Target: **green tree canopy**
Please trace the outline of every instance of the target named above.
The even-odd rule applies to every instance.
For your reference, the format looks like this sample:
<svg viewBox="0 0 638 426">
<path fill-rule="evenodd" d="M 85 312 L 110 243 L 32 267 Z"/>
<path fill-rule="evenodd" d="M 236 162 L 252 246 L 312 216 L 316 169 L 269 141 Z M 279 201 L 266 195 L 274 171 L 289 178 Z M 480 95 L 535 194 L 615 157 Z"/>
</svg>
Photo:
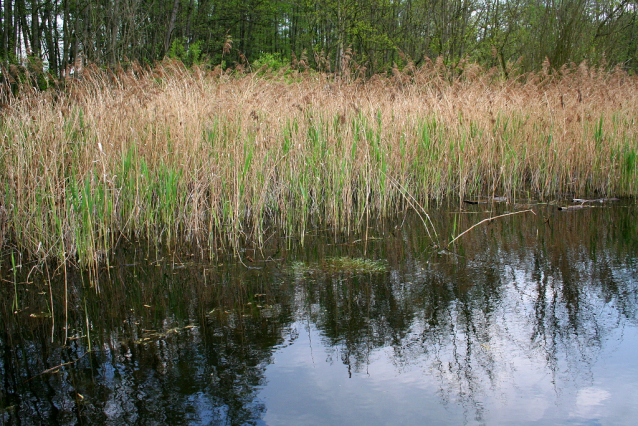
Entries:
<svg viewBox="0 0 638 426">
<path fill-rule="evenodd" d="M 304 55 L 311 66 L 340 73 L 350 58 L 371 73 L 387 71 L 396 63 L 400 66 L 410 59 L 418 65 L 426 58 L 441 57 L 447 65 L 454 65 L 463 60 L 475 61 L 487 67 L 498 67 L 505 73 L 514 62 L 523 70 L 539 69 L 546 59 L 555 69 L 567 63 L 587 60 L 591 64 L 621 65 L 634 72 L 637 68 L 638 34 L 638 0 L 296 0 L 45 0 L 0 0 L 0 61 L 5 67 L 9 64 L 26 64 L 29 57 L 39 59 L 38 65 L 60 76 L 80 59 L 107 66 L 128 60 L 151 63 L 169 55 L 189 61 L 203 61 L 216 65 L 250 64 L 263 57 L 276 57 L 287 63 Z"/>
</svg>

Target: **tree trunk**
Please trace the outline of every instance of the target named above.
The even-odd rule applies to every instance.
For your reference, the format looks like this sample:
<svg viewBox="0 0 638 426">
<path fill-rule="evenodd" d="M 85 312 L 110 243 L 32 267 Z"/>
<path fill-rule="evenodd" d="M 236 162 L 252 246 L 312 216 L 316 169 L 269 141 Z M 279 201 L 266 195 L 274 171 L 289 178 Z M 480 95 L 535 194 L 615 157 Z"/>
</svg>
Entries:
<svg viewBox="0 0 638 426">
<path fill-rule="evenodd" d="M 171 16 L 165 38 L 164 43 L 164 55 L 168 52 L 170 48 L 172 32 L 174 31 L 179 7 L 179 0 L 174 0 L 174 2 Z"/>
<path fill-rule="evenodd" d="M 12 24 L 12 2 L 9 0 L 4 0 L 4 11 L 3 22 L 2 41 L 0 47 L 0 58 L 8 62 L 12 49 Z"/>
<path fill-rule="evenodd" d="M 40 31 L 38 11 L 40 7 L 37 0 L 31 0 L 31 44 L 32 54 L 39 57 L 41 52 L 40 43 Z"/>
</svg>

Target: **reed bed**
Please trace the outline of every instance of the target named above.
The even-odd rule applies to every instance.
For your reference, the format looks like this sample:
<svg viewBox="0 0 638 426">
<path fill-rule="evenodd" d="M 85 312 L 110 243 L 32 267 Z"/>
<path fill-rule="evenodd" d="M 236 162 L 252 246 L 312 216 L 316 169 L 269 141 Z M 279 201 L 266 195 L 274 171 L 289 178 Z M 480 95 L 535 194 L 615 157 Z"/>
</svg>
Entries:
<svg viewBox="0 0 638 426">
<path fill-rule="evenodd" d="M 0 109 L 0 241 L 41 262 L 49 258 L 86 265 L 104 259 L 120 241 L 137 238 L 169 244 L 186 239 L 212 249 L 236 249 L 247 241 L 262 244 L 274 230 L 303 238 L 310 227 L 331 227 L 345 232 L 409 206 L 408 197 L 423 205 L 434 200 L 482 195 L 553 197 L 562 194 L 609 196 L 636 196 L 637 188 L 638 79 L 618 69 L 610 72 L 580 66 L 519 76 L 505 81 L 495 73 L 467 63 L 461 76 L 444 69 L 439 61 L 417 69 L 413 67 L 364 81 L 305 72 L 275 75 L 231 74 L 168 62 L 149 70 L 135 65 L 111 72 L 88 67 L 61 92 L 24 89 Z"/>
</svg>

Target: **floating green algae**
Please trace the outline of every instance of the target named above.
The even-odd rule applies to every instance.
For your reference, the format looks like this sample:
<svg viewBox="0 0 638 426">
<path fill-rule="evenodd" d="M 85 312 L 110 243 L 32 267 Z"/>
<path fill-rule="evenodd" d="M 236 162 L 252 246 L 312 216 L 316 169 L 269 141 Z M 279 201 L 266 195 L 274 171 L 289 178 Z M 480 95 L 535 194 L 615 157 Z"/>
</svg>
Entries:
<svg viewBox="0 0 638 426">
<path fill-rule="evenodd" d="M 386 261 L 361 258 L 355 258 L 345 256 L 341 257 L 330 257 L 318 262 L 306 262 L 296 261 L 291 264 L 290 269 L 296 275 L 320 273 L 349 273 L 353 274 L 374 273 L 383 273 L 387 270 L 387 265 Z"/>
</svg>

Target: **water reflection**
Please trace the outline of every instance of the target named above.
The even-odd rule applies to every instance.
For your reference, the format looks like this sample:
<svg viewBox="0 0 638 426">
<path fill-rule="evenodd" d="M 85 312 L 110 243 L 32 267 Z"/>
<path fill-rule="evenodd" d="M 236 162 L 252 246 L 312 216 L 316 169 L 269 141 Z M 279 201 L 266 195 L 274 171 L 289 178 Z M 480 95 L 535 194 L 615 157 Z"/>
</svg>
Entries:
<svg viewBox="0 0 638 426">
<path fill-rule="evenodd" d="M 71 271 L 66 320 L 63 276 L 58 273 L 47 287 L 47 271 L 19 279 L 17 314 L 11 304 L 16 297 L 12 274 L 2 286 L 2 322 L 7 325 L 0 332 L 1 416 L 9 424 L 79 423 L 146 424 L 413 424 L 427 419 L 434 424 L 588 423 L 631 424 L 638 411 L 629 401 L 638 399 L 638 368 L 632 360 L 638 345 L 637 223 L 635 205 L 624 204 L 563 213 L 549 206 L 534 205 L 536 215 L 516 215 L 479 227 L 466 235 L 449 251 L 433 247 L 415 216 L 371 229 L 368 241 L 327 231 L 307 237 L 304 246 L 282 239 L 266 252 L 251 252 L 249 265 L 222 258 L 213 264 L 165 253 L 147 257 L 142 248 L 123 248 L 97 278 Z M 509 205 L 481 206 L 434 215 L 440 235 L 453 236 L 488 216 L 502 213 Z M 61 346 L 66 333 L 71 339 Z"/>
</svg>

